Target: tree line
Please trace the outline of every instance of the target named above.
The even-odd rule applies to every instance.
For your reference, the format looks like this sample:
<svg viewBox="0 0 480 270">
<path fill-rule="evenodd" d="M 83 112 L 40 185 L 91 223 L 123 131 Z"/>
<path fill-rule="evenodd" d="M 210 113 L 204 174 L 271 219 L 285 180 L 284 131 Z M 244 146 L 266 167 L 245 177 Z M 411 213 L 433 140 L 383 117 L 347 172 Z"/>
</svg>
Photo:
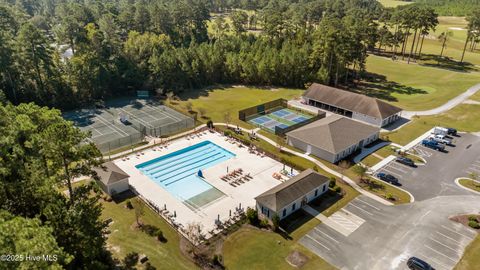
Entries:
<svg viewBox="0 0 480 270">
<path fill-rule="evenodd" d="M 415 3 L 433 8 L 437 13 L 443 16 L 466 16 L 470 14 L 472 10 L 478 9 L 480 5 L 480 0 L 415 0 Z"/>
</svg>

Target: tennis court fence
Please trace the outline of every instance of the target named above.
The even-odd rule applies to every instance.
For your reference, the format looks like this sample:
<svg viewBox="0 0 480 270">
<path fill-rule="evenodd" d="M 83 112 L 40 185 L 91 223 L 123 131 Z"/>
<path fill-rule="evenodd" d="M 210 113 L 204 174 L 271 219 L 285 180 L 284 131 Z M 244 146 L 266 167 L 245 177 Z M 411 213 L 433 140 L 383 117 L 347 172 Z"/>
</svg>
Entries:
<svg viewBox="0 0 480 270">
<path fill-rule="evenodd" d="M 288 107 L 288 101 L 284 99 L 279 99 L 268 102 L 259 105 L 244 109 L 239 111 L 239 119 L 243 121 L 247 121 L 259 115 L 268 113 L 274 110 Z"/>
<path fill-rule="evenodd" d="M 158 137 L 163 137 L 171 135 L 179 132 L 184 131 L 191 129 L 195 126 L 195 120 L 192 118 L 186 118 L 180 121 L 172 123 L 157 126 L 153 125 L 148 127 L 141 123 L 132 116 L 129 120 L 134 128 L 138 130 L 141 134 L 145 136 Z"/>
<path fill-rule="evenodd" d="M 113 151 L 114 150 L 121 148 L 125 148 L 128 146 L 132 147 L 137 144 L 143 141 L 145 137 L 140 133 L 136 133 L 138 134 L 131 134 L 131 135 L 103 142 L 95 142 L 95 144 L 99 150 L 103 153 L 109 153 Z"/>
</svg>

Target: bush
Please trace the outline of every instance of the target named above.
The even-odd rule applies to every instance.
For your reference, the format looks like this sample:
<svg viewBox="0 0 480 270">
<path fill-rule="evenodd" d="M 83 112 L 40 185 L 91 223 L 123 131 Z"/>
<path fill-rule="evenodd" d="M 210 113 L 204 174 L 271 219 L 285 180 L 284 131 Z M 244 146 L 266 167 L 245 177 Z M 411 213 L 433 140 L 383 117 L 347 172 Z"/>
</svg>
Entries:
<svg viewBox="0 0 480 270">
<path fill-rule="evenodd" d="M 157 269 L 148 262 L 145 264 L 145 270 L 155 270 Z"/>
<path fill-rule="evenodd" d="M 157 227 L 152 225 L 146 224 L 142 226 L 142 231 L 143 231 L 150 236 L 154 237 L 157 236 L 158 231 L 160 231 L 161 230 Z"/>
<path fill-rule="evenodd" d="M 221 260 L 222 262 L 222 256 L 220 255 L 215 254 L 212 259 L 212 264 L 215 265 L 221 266 L 222 265 Z"/>
<path fill-rule="evenodd" d="M 124 263 L 127 268 L 130 268 L 136 265 L 138 262 L 139 257 L 138 253 L 134 252 L 131 252 L 127 254 L 124 259 Z"/>
<path fill-rule="evenodd" d="M 258 212 L 256 210 L 249 207 L 248 206 L 246 213 L 247 220 L 249 224 L 255 225 L 258 224 Z"/>
<path fill-rule="evenodd" d="M 340 194 L 342 192 L 342 188 L 339 186 L 335 186 L 333 189 L 335 192 Z"/>
<path fill-rule="evenodd" d="M 470 221 L 474 221 L 478 222 L 478 220 L 477 216 L 473 215 L 469 216 L 468 219 Z"/>
<path fill-rule="evenodd" d="M 126 205 L 127 208 L 129 209 L 133 209 L 133 206 L 131 201 L 129 200 L 127 200 Z"/>
<path fill-rule="evenodd" d="M 468 225 L 472 228 L 476 229 L 480 229 L 480 224 L 476 221 L 472 221 L 472 220 L 468 222 Z"/>
<path fill-rule="evenodd" d="M 213 122 L 214 121 L 210 120 L 206 122 L 208 123 L 206 124 L 208 128 L 209 128 L 213 129 L 214 127 Z"/>
<path fill-rule="evenodd" d="M 269 227 L 269 221 L 266 219 L 262 219 L 260 223 L 260 227 L 265 228 Z"/>
<path fill-rule="evenodd" d="M 232 132 L 229 130 L 225 130 L 224 133 L 225 136 L 231 137 L 232 136 Z"/>
<path fill-rule="evenodd" d="M 165 238 L 163 233 L 159 228 L 156 232 L 156 236 L 157 240 L 161 242 L 165 242 L 166 239 Z"/>
<path fill-rule="evenodd" d="M 274 231 L 277 231 L 279 227 L 280 221 L 280 219 L 278 215 L 277 214 L 274 214 L 273 218 L 272 216 L 272 222 Z"/>
<path fill-rule="evenodd" d="M 391 193 L 387 193 L 385 196 L 387 200 L 394 200 L 394 197 Z"/>
<path fill-rule="evenodd" d="M 315 171 L 318 172 L 318 168 L 315 164 L 313 167 L 314 172 Z"/>
<path fill-rule="evenodd" d="M 331 175 L 329 185 L 330 188 L 334 188 L 336 185 L 336 179 L 333 175 L 332 177 Z"/>
</svg>

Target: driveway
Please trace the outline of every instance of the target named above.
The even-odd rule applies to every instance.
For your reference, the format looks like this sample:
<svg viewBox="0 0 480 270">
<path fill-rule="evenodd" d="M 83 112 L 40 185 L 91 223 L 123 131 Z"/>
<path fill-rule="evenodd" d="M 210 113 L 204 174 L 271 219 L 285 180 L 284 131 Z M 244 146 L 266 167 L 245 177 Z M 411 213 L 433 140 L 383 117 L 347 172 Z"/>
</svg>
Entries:
<svg viewBox="0 0 480 270">
<path fill-rule="evenodd" d="M 387 206 L 377 202 L 365 196 L 361 195 L 344 207 L 344 211 L 365 220 L 356 230 L 347 236 L 342 234 L 322 223 L 317 226 L 300 239 L 301 244 L 339 269 L 378 270 L 393 269 L 408 269 L 405 264 L 410 256 L 415 256 L 425 260 L 438 270 L 451 269 L 455 266 L 461 257 L 465 248 L 476 236 L 476 232 L 447 218 L 460 213 L 478 213 L 480 209 L 480 196 L 476 195 L 439 197 L 406 205 L 392 206 Z"/>
<path fill-rule="evenodd" d="M 422 111 L 403 111 L 402 113 L 402 117 L 409 119 L 416 115 L 421 116 L 430 115 L 434 115 L 442 113 L 451 109 L 465 101 L 470 97 L 480 90 L 480 84 L 478 84 L 473 86 L 466 91 L 460 95 L 450 100 L 446 103 L 439 107 L 430 110 Z"/>
<path fill-rule="evenodd" d="M 426 165 L 421 165 L 416 168 L 412 168 L 393 161 L 376 171 L 391 174 L 398 178 L 403 188 L 411 193 L 417 201 L 427 200 L 439 196 L 462 195 L 467 195 L 472 194 L 468 191 L 460 188 L 454 183 L 455 178 L 468 176 L 472 171 L 480 175 L 480 137 L 470 134 L 460 134 L 461 137 L 454 137 L 455 147 L 446 146 L 447 153 L 438 151 L 419 145 L 414 147 L 418 154 L 422 156 L 427 162 Z"/>
</svg>

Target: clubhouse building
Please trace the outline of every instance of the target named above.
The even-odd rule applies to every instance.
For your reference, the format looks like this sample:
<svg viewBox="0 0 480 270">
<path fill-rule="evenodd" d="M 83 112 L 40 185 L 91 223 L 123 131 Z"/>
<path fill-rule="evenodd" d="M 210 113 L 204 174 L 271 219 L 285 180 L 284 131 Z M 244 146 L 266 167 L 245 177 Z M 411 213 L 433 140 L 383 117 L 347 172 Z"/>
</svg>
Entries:
<svg viewBox="0 0 480 270">
<path fill-rule="evenodd" d="M 378 99 L 355 93 L 324 85 L 315 83 L 310 86 L 304 94 L 303 98 L 306 104 L 350 118 L 357 120 L 379 127 L 383 127 L 392 123 L 400 118 L 401 109 Z"/>
<path fill-rule="evenodd" d="M 111 196 L 118 194 L 125 191 L 129 190 L 129 175 L 120 168 L 113 162 L 106 162 L 100 167 L 93 168 L 98 178 L 97 182 L 103 191 Z"/>
<path fill-rule="evenodd" d="M 277 214 L 280 219 L 283 219 L 301 208 L 308 203 L 324 194 L 328 190 L 329 180 L 326 176 L 320 174 L 311 169 L 307 169 L 299 174 L 284 182 L 259 195 L 255 198 L 256 202 L 256 206 L 259 217 L 271 219 Z"/>
<path fill-rule="evenodd" d="M 379 137 L 380 128 L 357 121 L 338 115 L 334 114 L 294 130 L 286 133 L 288 144 L 304 151 L 308 154 L 311 154 L 333 163 L 337 162 L 341 160 L 367 145 L 377 140 Z"/>
</svg>

